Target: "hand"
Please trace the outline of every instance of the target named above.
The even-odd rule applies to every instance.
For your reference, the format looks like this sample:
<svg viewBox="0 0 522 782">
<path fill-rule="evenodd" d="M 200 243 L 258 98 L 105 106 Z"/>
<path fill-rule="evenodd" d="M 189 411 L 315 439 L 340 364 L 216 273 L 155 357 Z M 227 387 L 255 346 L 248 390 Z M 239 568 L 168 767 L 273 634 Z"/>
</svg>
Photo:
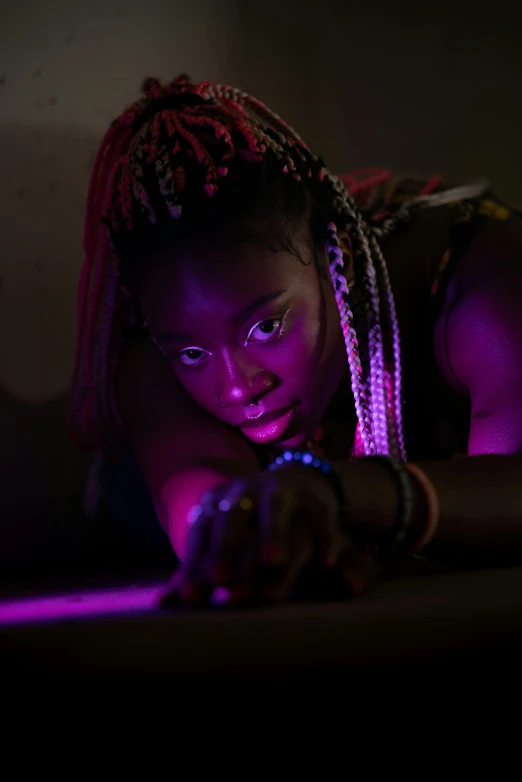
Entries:
<svg viewBox="0 0 522 782">
<path fill-rule="evenodd" d="M 365 549 L 355 546 L 349 535 L 341 530 L 337 496 L 328 480 L 317 471 L 302 465 L 290 464 L 274 471 L 263 472 L 253 478 L 234 481 L 203 497 L 190 531 L 185 561 L 174 577 L 170 590 L 161 601 L 163 605 L 170 606 L 175 604 L 204 605 L 209 603 L 217 586 L 226 588 L 231 603 L 276 602 L 286 599 L 297 586 L 306 597 L 343 597 L 359 594 L 378 571 L 375 560 Z"/>
</svg>

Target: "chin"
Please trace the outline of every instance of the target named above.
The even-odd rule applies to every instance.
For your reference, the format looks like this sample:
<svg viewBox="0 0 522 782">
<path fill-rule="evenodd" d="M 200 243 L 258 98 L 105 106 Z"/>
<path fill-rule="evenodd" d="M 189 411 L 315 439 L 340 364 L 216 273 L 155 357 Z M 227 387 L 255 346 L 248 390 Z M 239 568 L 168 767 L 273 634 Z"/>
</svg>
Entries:
<svg viewBox="0 0 522 782">
<path fill-rule="evenodd" d="M 314 415 L 311 422 L 309 412 L 298 406 L 298 416 L 294 422 L 294 425 L 284 434 L 282 439 L 275 443 L 278 449 L 285 450 L 285 449 L 296 450 L 307 450 L 310 442 L 313 438 L 313 433 L 315 429 L 312 421 L 316 419 Z"/>
<path fill-rule="evenodd" d="M 299 450 L 305 449 L 310 438 L 309 436 L 303 433 L 298 433 L 288 438 L 283 441 L 277 443 L 278 448 L 282 449 Z"/>
</svg>

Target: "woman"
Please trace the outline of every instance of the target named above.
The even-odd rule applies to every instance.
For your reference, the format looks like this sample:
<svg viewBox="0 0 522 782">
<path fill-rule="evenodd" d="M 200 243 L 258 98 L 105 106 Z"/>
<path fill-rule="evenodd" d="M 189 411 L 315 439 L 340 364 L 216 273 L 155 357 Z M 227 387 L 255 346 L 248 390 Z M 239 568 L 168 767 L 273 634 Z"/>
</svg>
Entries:
<svg viewBox="0 0 522 782">
<path fill-rule="evenodd" d="M 378 171 L 337 179 L 291 128 L 259 102 L 235 89 L 206 82 L 194 85 L 184 75 L 163 87 L 155 78 L 145 82 L 143 99 L 126 110 L 109 128 L 95 164 L 86 214 L 85 261 L 80 285 L 78 345 L 71 403 L 71 429 L 80 445 L 116 454 L 130 446 L 146 482 L 159 520 L 183 564 L 174 587 L 176 598 L 192 603 L 207 602 L 217 587 L 228 587 L 232 600 L 280 600 L 297 588 L 317 594 L 359 593 L 387 556 L 425 552 L 458 560 L 505 561 L 522 553 L 522 263 L 522 221 L 479 185 L 448 189 L 436 177 L 423 184 Z"/>
</svg>

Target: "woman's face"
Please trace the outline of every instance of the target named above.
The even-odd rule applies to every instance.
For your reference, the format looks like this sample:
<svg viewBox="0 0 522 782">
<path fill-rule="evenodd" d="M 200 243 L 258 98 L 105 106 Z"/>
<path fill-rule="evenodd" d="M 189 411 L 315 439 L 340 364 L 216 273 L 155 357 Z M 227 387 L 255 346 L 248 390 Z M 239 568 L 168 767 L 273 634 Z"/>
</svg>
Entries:
<svg viewBox="0 0 522 782">
<path fill-rule="evenodd" d="M 293 240 L 303 262 L 287 250 L 275 251 L 262 244 L 193 238 L 177 245 L 175 251 L 159 263 L 153 263 L 140 282 L 140 303 L 151 332 L 166 356 L 180 382 L 198 404 L 224 422 L 240 429 L 246 437 L 257 443 L 294 447 L 303 446 L 316 428 L 346 369 L 347 363 L 337 307 L 330 282 L 320 277 L 308 231 L 304 228 Z"/>
</svg>

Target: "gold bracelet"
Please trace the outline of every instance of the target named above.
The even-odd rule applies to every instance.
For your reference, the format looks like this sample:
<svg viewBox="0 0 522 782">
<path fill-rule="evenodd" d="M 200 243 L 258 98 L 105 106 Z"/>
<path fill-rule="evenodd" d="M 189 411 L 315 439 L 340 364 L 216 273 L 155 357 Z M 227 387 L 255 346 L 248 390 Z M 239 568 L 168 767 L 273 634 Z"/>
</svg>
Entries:
<svg viewBox="0 0 522 782">
<path fill-rule="evenodd" d="M 408 551 L 409 555 L 412 556 L 423 550 L 432 540 L 437 530 L 440 519 L 440 506 L 437 492 L 431 480 L 423 470 L 415 464 L 407 463 L 404 468 L 417 482 L 424 494 L 428 507 L 428 511 L 424 529 L 419 539 Z"/>
</svg>

